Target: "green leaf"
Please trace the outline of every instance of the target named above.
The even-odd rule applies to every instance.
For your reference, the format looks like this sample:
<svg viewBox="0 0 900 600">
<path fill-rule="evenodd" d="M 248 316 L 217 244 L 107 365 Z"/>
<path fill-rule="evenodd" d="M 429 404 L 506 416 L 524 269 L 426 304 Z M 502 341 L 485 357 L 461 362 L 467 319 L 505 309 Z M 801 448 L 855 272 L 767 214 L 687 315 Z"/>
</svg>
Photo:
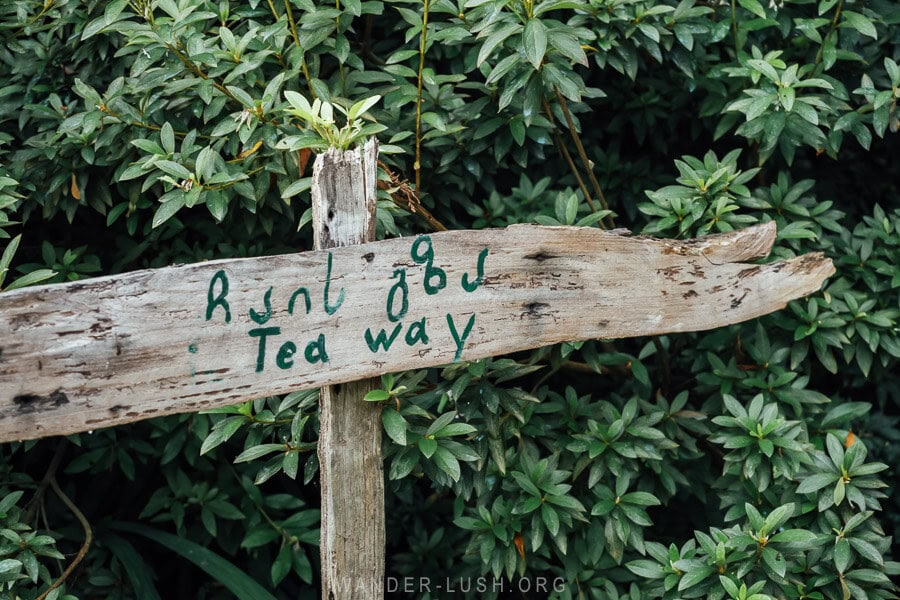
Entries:
<svg viewBox="0 0 900 600">
<path fill-rule="evenodd" d="M 19 560 L 6 558 L 7 559 L 0 560 L 0 575 L 4 575 L 10 573 L 14 571 L 19 571 L 23 567 L 23 563 Z"/>
<path fill-rule="evenodd" d="M 839 573 L 843 574 L 850 564 L 852 556 L 850 544 L 847 539 L 841 539 L 836 542 L 834 549 L 834 561 L 835 567 Z"/>
<path fill-rule="evenodd" d="M 535 69 L 539 69 L 545 55 L 547 46 L 547 31 L 545 26 L 540 19 L 532 18 L 526 23 L 523 35 L 523 45 L 526 57 L 531 63 Z"/>
<path fill-rule="evenodd" d="M 666 576 L 666 572 L 664 568 L 661 564 L 648 560 L 635 560 L 625 564 L 627 569 L 642 578 L 649 579 L 661 579 Z"/>
<path fill-rule="evenodd" d="M 278 586 L 290 572 L 292 564 L 293 544 L 285 544 L 280 550 L 275 560 L 271 565 L 270 574 L 273 585 Z"/>
<path fill-rule="evenodd" d="M 787 565 L 784 556 L 779 552 L 769 547 L 767 547 L 762 550 L 762 556 L 763 560 L 768 567 L 780 577 L 783 578 L 786 572 Z"/>
<path fill-rule="evenodd" d="M 377 95 L 361 100 L 351 106 L 348 112 L 348 120 L 354 120 L 359 116 L 364 114 L 378 103 L 381 99 L 381 95 Z"/>
<path fill-rule="evenodd" d="M 161 146 L 149 139 L 136 139 L 131 141 L 132 144 L 140 149 L 152 154 L 164 156 L 166 153 Z"/>
<path fill-rule="evenodd" d="M 179 211 L 184 205 L 185 198 L 183 194 L 178 194 L 177 196 L 166 202 L 162 202 L 154 215 L 152 223 L 152 227 L 155 228 L 161 225 L 167 221 Z"/>
<path fill-rule="evenodd" d="M 822 15 L 829 11 L 833 7 L 836 5 L 839 0 L 820 0 L 818 8 L 818 15 Z"/>
<path fill-rule="evenodd" d="M 22 234 L 18 234 L 7 245 L 0 257 L 0 289 L 2 289 L 3 282 L 11 264 L 13 256 L 15 255 L 21 241 Z"/>
<path fill-rule="evenodd" d="M 245 450 L 235 458 L 234 463 L 238 463 L 251 461 L 271 453 L 280 451 L 284 452 L 288 450 L 284 444 L 276 444 L 270 443 L 268 444 L 261 444 L 253 446 Z"/>
<path fill-rule="evenodd" d="M 579 41 L 572 35 L 568 33 L 565 29 L 558 28 L 548 32 L 548 38 L 549 44 L 559 52 L 574 62 L 589 67 L 588 59 Z"/>
<path fill-rule="evenodd" d="M 752 68 L 760 72 L 767 78 L 774 83 L 778 82 L 779 78 L 777 72 L 773 66 L 764 60 L 752 59 L 747 61 L 747 64 Z"/>
<path fill-rule="evenodd" d="M 228 205 L 227 206 L 228 198 L 224 192 L 217 190 L 205 192 L 205 202 L 210 213 L 217 222 L 222 222 L 227 213 Z"/>
<path fill-rule="evenodd" d="M 441 446 L 437 446 L 434 452 L 433 457 L 435 463 L 439 468 L 450 476 L 454 481 L 458 481 L 461 475 L 460 465 L 456 457 L 448 450 Z"/>
<path fill-rule="evenodd" d="M 442 429 L 452 422 L 456 417 L 456 411 L 449 411 L 449 412 L 441 414 L 429 427 L 426 432 L 426 435 L 434 435 L 438 431 Z"/>
<path fill-rule="evenodd" d="M 632 492 L 626 494 L 621 497 L 621 502 L 643 506 L 656 506 L 662 503 L 652 494 L 645 492 Z"/>
<path fill-rule="evenodd" d="M 771 537 L 769 541 L 771 542 L 792 543 L 798 543 L 807 544 L 816 541 L 817 537 L 816 534 L 810 531 L 801 529 L 789 529 L 780 532 Z"/>
<path fill-rule="evenodd" d="M 740 6 L 761 18 L 766 18 L 766 14 L 764 9 L 761 3 L 756 0 L 737 0 Z"/>
<path fill-rule="evenodd" d="M 825 487 L 829 486 L 837 480 L 839 476 L 835 473 L 816 473 L 815 475 L 811 475 L 802 481 L 798 487 L 797 485 L 797 494 L 811 494 L 820 490 Z"/>
<path fill-rule="evenodd" d="M 211 147 L 205 147 L 199 152 L 195 166 L 195 174 L 197 180 L 205 183 L 212 177 L 216 159 L 218 155 Z"/>
<path fill-rule="evenodd" d="M 678 586 L 678 590 L 682 591 L 694 586 L 706 579 L 715 572 L 714 568 L 709 566 L 701 565 L 702 566 L 697 566 L 686 572 L 682 576 Z"/>
<path fill-rule="evenodd" d="M 825 429 L 846 424 L 854 420 L 862 417 L 869 413 L 872 407 L 871 403 L 865 402 L 847 402 L 838 405 L 829 410 L 823 418 L 820 426 Z"/>
<path fill-rule="evenodd" d="M 188 180 L 192 178 L 192 172 L 182 165 L 176 162 L 168 160 L 158 160 L 155 164 L 160 170 L 173 177 L 179 179 Z"/>
<path fill-rule="evenodd" d="M 571 194 L 568 198 L 566 202 L 565 209 L 565 223 L 569 225 L 574 224 L 577 214 L 578 206 L 578 202 L 576 194 Z"/>
<path fill-rule="evenodd" d="M 389 474 L 390 480 L 397 480 L 406 477 L 418 463 L 418 454 L 420 453 L 413 448 L 405 448 L 393 458 Z"/>
<path fill-rule="evenodd" d="M 555 510 L 548 504 L 544 503 L 541 507 L 541 518 L 551 536 L 556 536 L 559 530 L 560 524 L 559 518 Z"/>
<path fill-rule="evenodd" d="M 722 586 L 733 600 L 737 600 L 740 596 L 740 592 L 738 587 L 731 578 L 726 576 L 720 575 L 719 580 Z"/>
<path fill-rule="evenodd" d="M 845 10 L 841 13 L 844 19 L 843 25 L 848 25 L 859 32 L 861 34 L 877 39 L 877 30 L 871 20 L 859 13 Z"/>
<path fill-rule="evenodd" d="M 165 547 L 171 552 L 188 560 L 201 569 L 236 596 L 240 600 L 276 600 L 273 596 L 258 583 L 234 565 L 208 549 L 195 543 L 190 540 L 135 523 L 119 522 L 112 522 L 109 526 L 120 531 L 131 533 L 145 537 Z"/>
<path fill-rule="evenodd" d="M 476 427 L 466 423 L 451 423 L 433 433 L 436 438 L 441 437 L 447 437 L 461 435 L 466 435 L 478 431 Z"/>
<path fill-rule="evenodd" d="M 5 517 L 13 506 L 17 503 L 24 493 L 23 491 L 15 491 L 7 494 L 0 502 L 0 517 Z"/>
<path fill-rule="evenodd" d="M 785 111 L 789 112 L 794 108 L 795 96 L 796 93 L 794 89 L 790 87 L 783 87 L 778 89 L 778 99 Z"/>
<path fill-rule="evenodd" d="M 547 495 L 547 502 L 556 506 L 560 506 L 580 513 L 585 511 L 585 509 L 583 504 L 571 496 L 565 496 Z M 533 496 L 531 497 L 540 500 L 540 499 Z"/>
<path fill-rule="evenodd" d="M 488 36 L 481 48 L 478 55 L 476 64 L 480 67 L 483 62 L 488 58 L 495 48 L 496 48 L 512 35 L 519 32 L 522 28 L 521 24 L 517 23 L 513 23 L 500 28 Z"/>
<path fill-rule="evenodd" d="M 6 291 L 10 291 L 39 283 L 53 277 L 57 274 L 56 272 L 48 269 L 38 269 L 18 278 L 5 288 Z"/>
<path fill-rule="evenodd" d="M 431 458 L 435 452 L 438 446 L 436 440 L 429 438 L 423 438 L 419 440 L 418 445 L 421 452 L 425 458 Z"/>
<path fill-rule="evenodd" d="M 382 402 L 387 400 L 390 398 L 390 394 L 388 391 L 381 389 L 375 389 L 366 393 L 363 400 L 370 402 Z"/>
<path fill-rule="evenodd" d="M 205 454 L 226 441 L 236 433 L 245 419 L 243 416 L 234 416 L 223 419 L 216 424 L 212 432 L 207 436 L 202 445 L 200 451 L 201 455 Z"/>
<path fill-rule="evenodd" d="M 826 447 L 829 457 L 836 468 L 840 469 L 843 465 L 845 455 L 843 446 L 841 440 L 836 435 L 829 433 L 826 437 Z"/>
<path fill-rule="evenodd" d="M 290 198 L 304 192 L 312 187 L 312 177 L 304 177 L 303 179 L 299 179 L 285 188 L 281 195 L 282 198 Z"/>
<path fill-rule="evenodd" d="M 166 153 L 167 154 L 173 154 L 175 151 L 175 138 L 174 131 L 170 123 L 167 122 L 163 124 L 160 130 L 160 134 L 162 146 Z"/>
<path fill-rule="evenodd" d="M 875 564 L 880 568 L 884 568 L 884 558 L 881 552 L 873 545 L 864 539 L 851 537 L 852 538 L 847 538 L 852 548 L 858 552 L 865 559 Z"/>
<path fill-rule="evenodd" d="M 392 408 L 385 408 L 382 412 L 382 420 L 385 430 L 390 438 L 396 443 L 402 446 L 407 445 L 407 439 L 406 435 L 408 424 L 402 415 Z"/>
</svg>

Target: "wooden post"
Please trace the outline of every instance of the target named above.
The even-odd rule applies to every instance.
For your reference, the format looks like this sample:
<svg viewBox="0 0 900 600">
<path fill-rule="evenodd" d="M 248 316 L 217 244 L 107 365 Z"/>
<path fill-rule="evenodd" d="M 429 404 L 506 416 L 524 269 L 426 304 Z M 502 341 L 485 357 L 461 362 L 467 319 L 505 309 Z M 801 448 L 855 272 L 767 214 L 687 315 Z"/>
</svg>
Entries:
<svg viewBox="0 0 900 600">
<path fill-rule="evenodd" d="M 367 600 L 383 597 L 384 564 L 384 488 L 382 465 L 380 404 L 363 401 L 365 394 L 377 386 L 377 380 L 370 379 L 323 387 L 320 393 L 320 429 L 318 447 L 321 488 L 321 556 L 322 598 L 328 600 Z M 313 225 L 316 249 L 323 249 L 364 243 L 375 240 L 375 213 L 377 144 L 374 139 L 361 148 L 347 152 L 331 149 L 317 157 L 313 169 L 312 197 Z"/>
</svg>

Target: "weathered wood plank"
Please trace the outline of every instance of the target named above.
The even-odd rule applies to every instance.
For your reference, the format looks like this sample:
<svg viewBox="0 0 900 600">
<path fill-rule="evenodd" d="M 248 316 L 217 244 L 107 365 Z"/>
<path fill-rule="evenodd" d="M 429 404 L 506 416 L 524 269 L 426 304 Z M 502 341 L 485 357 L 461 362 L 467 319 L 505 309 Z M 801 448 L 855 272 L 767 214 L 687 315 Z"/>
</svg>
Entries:
<svg viewBox="0 0 900 600">
<path fill-rule="evenodd" d="M 834 270 L 830 261 L 817 253 L 759 266 L 740 262 L 767 255 L 776 236 L 773 222 L 732 233 L 682 242 L 615 235 L 592 228 L 556 228 L 522 225 L 502 229 L 446 232 L 321 251 L 262 258 L 212 261 L 0 294 L 0 442 L 69 433 L 165 414 L 193 411 L 276 393 L 362 379 L 379 374 L 501 354 L 569 340 L 628 337 L 708 329 L 757 317 L 782 308 L 789 300 L 813 293 Z"/>
<path fill-rule="evenodd" d="M 366 394 L 376 386 L 377 381 L 365 379 L 339 385 L 323 387 L 320 392 L 318 455 L 321 487 L 321 528 L 320 545 L 322 588 L 321 597 L 333 600 L 375 600 L 383 597 L 385 550 L 384 480 L 381 447 L 381 405 L 362 401 Z M 316 248 L 323 249 L 364 243 L 375 239 L 375 217 L 377 142 L 373 139 L 364 148 L 345 152 L 332 149 L 318 156 L 314 164 L 312 193 L 313 225 Z"/>
</svg>

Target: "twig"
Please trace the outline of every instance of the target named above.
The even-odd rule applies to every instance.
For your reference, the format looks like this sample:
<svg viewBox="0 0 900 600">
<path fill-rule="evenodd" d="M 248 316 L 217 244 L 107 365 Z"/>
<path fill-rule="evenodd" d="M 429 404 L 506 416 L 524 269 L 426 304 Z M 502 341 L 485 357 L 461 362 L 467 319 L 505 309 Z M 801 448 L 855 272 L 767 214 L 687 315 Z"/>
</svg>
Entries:
<svg viewBox="0 0 900 600">
<path fill-rule="evenodd" d="M 631 369 L 626 365 L 598 365 L 595 367 L 586 363 L 569 360 L 562 364 L 561 368 L 577 372 L 593 374 L 615 374 L 625 376 L 631 376 Z"/>
<path fill-rule="evenodd" d="M 311 96 L 315 99 L 316 95 L 311 86 L 311 78 L 305 58 L 305 53 L 300 43 L 295 20 L 290 5 L 290 0 L 284 0 L 284 4 L 289 23 L 290 28 L 293 39 L 296 46 L 301 53 L 301 69 Z"/>
<path fill-rule="evenodd" d="M 378 66 L 382 66 L 386 64 L 384 60 L 373 53 L 371 46 L 373 23 L 373 14 L 368 14 L 365 21 L 365 26 L 363 38 L 360 44 L 360 50 L 363 56 Z"/>
<path fill-rule="evenodd" d="M 276 20 L 276 21 L 280 19 L 280 16 L 275 8 L 273 0 L 267 0 L 270 10 L 273 16 Z"/>
<path fill-rule="evenodd" d="M 113 118 L 119 119 L 120 123 L 155 131 L 161 131 L 161 126 L 151 124 L 139 121 L 123 119 L 123 115 L 110 110 L 105 104 L 101 104 L 97 107 L 99 111 Z M 188 135 L 186 132 L 178 131 L 173 131 L 173 134 L 177 137 L 182 138 Z M 210 136 L 203 134 L 198 134 L 197 137 L 210 140 L 215 139 Z"/>
<path fill-rule="evenodd" d="M 44 2 L 44 6 L 38 15 L 33 18 L 24 26 L 18 29 L 14 35 L 17 36 L 23 33 L 27 27 L 31 27 L 33 25 L 45 15 L 55 5 L 54 0 L 49 0 Z"/>
<path fill-rule="evenodd" d="M 57 445 L 55 452 L 41 481 L 38 485 L 32 497 L 26 506 L 22 521 L 29 524 L 35 516 L 41 500 L 46 490 L 55 474 L 64 455 L 64 451 L 68 440 L 64 436 Z"/>
<path fill-rule="evenodd" d="M 632 376 L 632 371 L 628 365 L 598 365 L 595 367 L 587 363 L 570 360 L 566 361 L 544 374 L 532 388 L 531 393 L 533 396 L 539 387 L 545 383 L 549 378 L 561 370 L 574 371 L 574 372 L 595 375 L 597 374 L 608 375 Z"/>
<path fill-rule="evenodd" d="M 825 46 L 830 40 L 837 27 L 839 18 L 842 12 L 843 6 L 843 0 L 839 0 L 836 9 L 834 16 L 830 24 L 829 30 L 824 39 L 817 53 L 816 58 L 814 63 L 817 71 L 823 59 Z"/>
<path fill-rule="evenodd" d="M 560 152 L 563 156 L 576 180 L 581 191 L 590 207 L 592 212 L 596 212 L 597 208 L 569 152 L 562 139 L 556 126 L 556 122 L 546 98 L 542 98 L 543 107 L 553 128 L 552 131 L 555 143 Z M 603 227 L 602 222 L 599 226 Z"/>
<path fill-rule="evenodd" d="M 651 339 L 656 349 L 659 362 L 663 372 L 663 394 L 667 395 L 671 385 L 671 373 L 669 353 L 660 340 L 659 336 L 652 336 Z"/>
<path fill-rule="evenodd" d="M 416 193 L 410 188 L 407 181 L 403 180 L 396 174 L 391 171 L 389 167 L 379 160 L 377 165 L 388 175 L 391 180 L 390 187 L 398 188 L 396 192 L 389 192 L 393 201 L 399 206 L 414 214 L 418 214 L 436 231 L 447 231 L 447 228 L 422 205 L 420 200 Z M 379 180 L 377 184 L 379 189 L 388 190 L 389 185 Z"/>
<path fill-rule="evenodd" d="M 186 55 L 179 50 L 175 45 L 167 43 L 164 46 L 177 57 L 187 69 L 202 79 L 212 81 L 214 87 L 233 101 L 243 106 L 236 96 L 222 84 L 212 79 L 195 63 Z"/>
<path fill-rule="evenodd" d="M 80 523 L 85 533 L 85 540 L 74 559 L 65 570 L 61 576 L 49 586 L 47 590 L 36 599 L 38 600 L 45 600 L 52 591 L 62 585 L 77 566 L 83 560 L 89 549 L 92 542 L 93 536 L 90 524 L 84 515 L 60 488 L 54 476 L 52 476 L 49 481 L 50 486 L 67 507 L 76 517 Z"/>
<path fill-rule="evenodd" d="M 557 372 L 559 371 L 562 366 L 562 365 L 552 368 L 541 377 L 538 380 L 530 390 L 530 395 L 534 396 L 539 388 L 551 377 Z"/>
<path fill-rule="evenodd" d="M 415 144 L 415 160 L 414 165 L 416 194 L 421 198 L 421 119 L 423 76 L 426 42 L 428 19 L 430 0 L 424 0 L 424 6 L 422 28 L 420 43 L 417 85 L 416 119 Z"/>
<path fill-rule="evenodd" d="M 565 118 L 572 138 L 576 146 L 578 153 L 587 173 L 588 178 L 591 183 L 603 209 L 610 210 L 601 187 L 593 172 L 591 165 L 576 129 L 565 99 L 557 88 L 555 90 L 558 102 Z M 606 220 L 607 228 L 612 229 L 614 224 L 611 218 L 607 217 Z"/>
<path fill-rule="evenodd" d="M 735 48 L 735 60 L 739 60 L 740 49 L 739 40 L 739 36 L 738 32 L 737 25 L 736 9 L 735 0 L 730 0 L 731 14 L 731 22 L 733 37 Z"/>
</svg>

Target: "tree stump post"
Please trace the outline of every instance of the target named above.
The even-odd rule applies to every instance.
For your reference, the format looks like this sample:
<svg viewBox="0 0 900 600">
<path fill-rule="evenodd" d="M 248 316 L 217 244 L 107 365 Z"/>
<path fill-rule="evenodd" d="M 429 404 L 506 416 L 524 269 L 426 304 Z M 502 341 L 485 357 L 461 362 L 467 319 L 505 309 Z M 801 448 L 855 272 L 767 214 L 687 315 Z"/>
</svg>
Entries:
<svg viewBox="0 0 900 600">
<path fill-rule="evenodd" d="M 381 444 L 381 406 L 362 400 L 367 392 L 377 387 L 377 380 L 370 379 L 323 387 L 320 393 L 320 429 L 318 447 L 321 488 L 321 555 L 322 598 L 326 600 L 369 600 L 383 597 L 384 565 L 384 489 Z M 377 142 L 373 139 L 363 147 L 348 151 L 330 149 L 316 158 L 313 169 L 312 198 L 312 219 L 316 250 L 359 244 L 375 240 L 375 213 Z"/>
</svg>

